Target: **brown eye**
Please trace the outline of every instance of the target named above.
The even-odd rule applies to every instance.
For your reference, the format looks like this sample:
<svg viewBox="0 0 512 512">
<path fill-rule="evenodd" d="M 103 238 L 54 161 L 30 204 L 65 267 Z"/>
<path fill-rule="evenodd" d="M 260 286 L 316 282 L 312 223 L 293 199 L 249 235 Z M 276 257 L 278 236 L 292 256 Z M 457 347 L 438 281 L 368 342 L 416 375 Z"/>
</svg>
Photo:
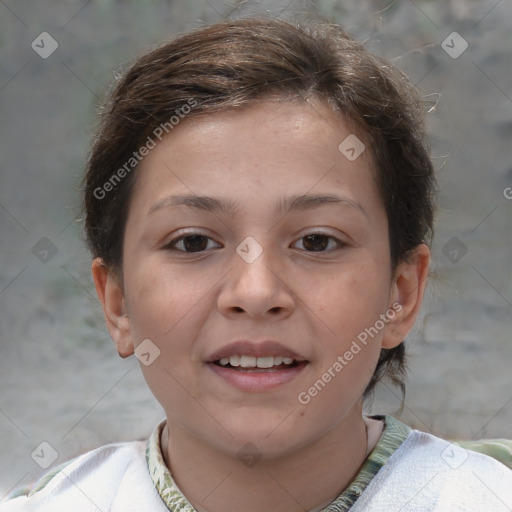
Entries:
<svg viewBox="0 0 512 512">
<path fill-rule="evenodd" d="M 315 233 L 304 236 L 299 240 L 302 241 L 303 249 L 309 252 L 329 252 L 336 249 L 343 248 L 346 244 L 336 238 L 332 236 L 321 233 Z"/>
<path fill-rule="evenodd" d="M 212 247 L 208 247 L 209 242 L 214 240 L 204 235 L 198 234 L 191 234 L 182 236 L 171 241 L 166 247 L 168 249 L 175 250 L 188 253 L 201 252 Z"/>
<path fill-rule="evenodd" d="M 313 234 L 315 235 L 309 235 L 304 238 L 305 242 L 304 245 L 307 250 L 311 250 L 316 252 L 325 250 L 328 245 L 329 241 L 329 237 L 325 235 Z"/>
</svg>

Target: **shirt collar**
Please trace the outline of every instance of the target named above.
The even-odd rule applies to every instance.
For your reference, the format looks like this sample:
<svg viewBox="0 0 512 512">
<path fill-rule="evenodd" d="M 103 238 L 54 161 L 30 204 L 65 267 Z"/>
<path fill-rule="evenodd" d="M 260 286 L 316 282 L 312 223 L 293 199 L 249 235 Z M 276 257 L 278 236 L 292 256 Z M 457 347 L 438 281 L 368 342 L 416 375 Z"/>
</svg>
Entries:
<svg viewBox="0 0 512 512">
<path fill-rule="evenodd" d="M 378 443 L 369 455 L 350 484 L 333 502 L 323 509 L 323 512 L 345 512 L 349 510 L 365 490 L 382 466 L 386 464 L 389 458 L 399 447 L 411 432 L 410 428 L 391 416 L 372 416 L 372 418 L 384 421 L 384 428 Z M 160 439 L 166 421 L 164 420 L 155 427 L 146 445 L 146 458 L 150 475 L 161 498 L 170 512 L 197 512 L 181 492 L 166 465 L 162 453 Z"/>
</svg>

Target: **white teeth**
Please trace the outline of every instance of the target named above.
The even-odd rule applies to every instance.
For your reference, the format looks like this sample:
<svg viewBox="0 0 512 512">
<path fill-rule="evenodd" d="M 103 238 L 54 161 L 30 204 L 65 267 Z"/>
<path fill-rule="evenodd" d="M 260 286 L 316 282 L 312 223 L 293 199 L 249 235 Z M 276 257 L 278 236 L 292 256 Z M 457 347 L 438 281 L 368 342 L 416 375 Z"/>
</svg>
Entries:
<svg viewBox="0 0 512 512">
<path fill-rule="evenodd" d="M 219 360 L 220 366 L 227 366 L 228 364 L 233 367 L 252 368 L 258 367 L 256 368 L 266 369 L 283 364 L 290 365 L 294 362 L 294 358 L 279 356 L 270 356 L 258 357 L 243 355 L 239 356 L 235 355 L 236 356 L 224 357 Z"/>
<path fill-rule="evenodd" d="M 229 363 L 230 365 L 235 367 L 240 366 L 240 363 L 241 357 L 236 355 L 237 356 L 230 356 L 229 361 Z"/>
<path fill-rule="evenodd" d="M 269 357 L 258 357 L 256 361 L 256 366 L 259 368 L 270 368 L 275 365 L 274 360 L 275 359 L 271 356 L 267 356 Z"/>
<path fill-rule="evenodd" d="M 252 356 L 248 356 L 242 355 L 240 358 L 240 366 L 245 368 L 252 367 L 256 366 L 256 357 Z"/>
</svg>

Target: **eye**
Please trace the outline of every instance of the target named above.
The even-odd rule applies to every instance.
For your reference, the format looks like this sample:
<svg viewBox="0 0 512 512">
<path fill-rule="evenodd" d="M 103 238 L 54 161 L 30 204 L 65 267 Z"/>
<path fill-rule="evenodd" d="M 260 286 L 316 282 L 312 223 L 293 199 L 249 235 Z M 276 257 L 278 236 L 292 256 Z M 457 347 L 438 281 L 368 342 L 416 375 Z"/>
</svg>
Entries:
<svg viewBox="0 0 512 512">
<path fill-rule="evenodd" d="M 221 245 L 213 241 L 210 237 L 200 234 L 194 233 L 192 234 L 184 235 L 174 239 L 165 246 L 165 249 L 178 251 L 188 253 L 202 252 L 213 247 L 208 243 L 212 242 L 221 248 Z"/>
<path fill-rule="evenodd" d="M 346 246 L 347 244 L 332 236 L 321 233 L 312 233 L 301 238 L 299 241 L 303 241 L 303 247 L 306 251 L 311 252 L 330 252 L 333 250 L 340 249 Z"/>
</svg>

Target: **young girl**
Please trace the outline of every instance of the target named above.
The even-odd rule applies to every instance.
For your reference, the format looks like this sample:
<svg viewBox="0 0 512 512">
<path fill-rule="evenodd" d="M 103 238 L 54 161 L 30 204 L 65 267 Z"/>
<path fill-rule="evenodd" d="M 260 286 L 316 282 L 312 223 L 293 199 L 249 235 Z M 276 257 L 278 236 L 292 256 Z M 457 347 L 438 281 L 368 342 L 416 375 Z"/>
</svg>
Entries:
<svg viewBox="0 0 512 512">
<path fill-rule="evenodd" d="M 197 511 L 202 512 L 397 511 L 510 510 L 512 506 L 512 471 L 498 461 L 410 428 L 390 416 L 363 416 L 363 400 L 384 375 L 402 384 L 405 338 L 418 315 L 427 279 L 433 219 L 433 171 L 424 137 L 422 102 L 402 72 L 367 51 L 338 27 L 323 23 L 301 29 L 283 21 L 252 18 L 224 22 L 178 38 L 137 60 L 111 95 L 89 160 L 85 184 L 86 231 L 93 258 L 92 273 L 109 332 L 121 357 L 137 356 L 146 381 L 167 415 L 146 442 L 119 443 L 98 448 L 50 471 L 29 493 L 4 502 L 0 511 Z"/>
</svg>

